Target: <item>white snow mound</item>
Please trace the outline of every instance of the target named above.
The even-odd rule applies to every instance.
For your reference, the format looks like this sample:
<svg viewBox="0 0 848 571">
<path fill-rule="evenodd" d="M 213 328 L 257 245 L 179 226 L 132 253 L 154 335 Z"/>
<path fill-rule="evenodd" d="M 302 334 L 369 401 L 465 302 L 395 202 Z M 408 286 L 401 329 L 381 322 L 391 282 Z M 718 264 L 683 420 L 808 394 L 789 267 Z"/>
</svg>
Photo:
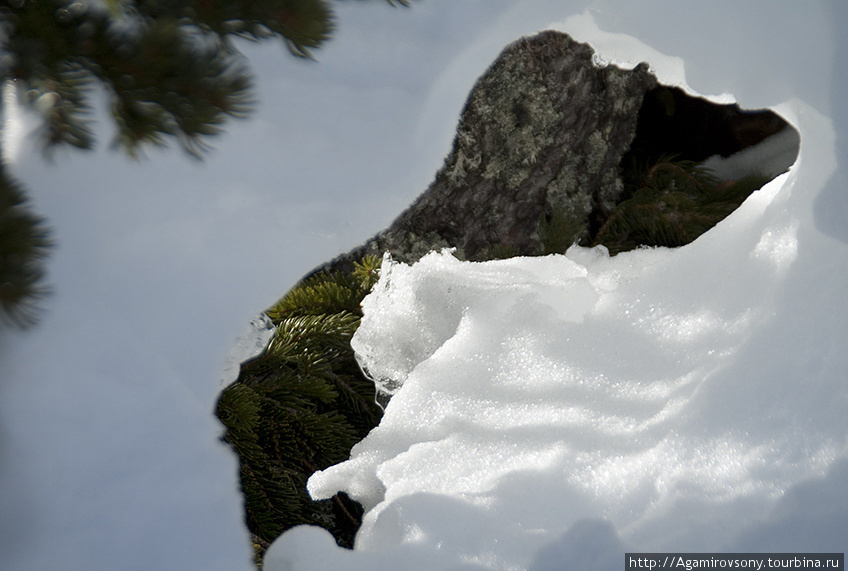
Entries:
<svg viewBox="0 0 848 571">
<path fill-rule="evenodd" d="M 829 301 L 842 295 L 836 274 L 846 277 L 846 247 L 817 233 L 811 217 L 811 202 L 834 168 L 830 123 L 798 101 L 780 109 L 799 129 L 805 144 L 794 168 L 759 191 L 714 229 L 682 249 L 645 249 L 610 257 L 605 249 L 571 248 L 565 255 L 478 263 L 460 262 L 448 252 L 432 253 L 412 266 L 385 260 L 380 281 L 363 304 L 365 316 L 352 344 L 364 369 L 392 396 L 380 425 L 351 451 L 351 459 L 312 476 L 308 490 L 317 499 L 345 491 L 368 509 L 353 552 L 332 551 L 349 569 L 392 568 L 400 560 L 404 569 L 563 569 L 563 561 L 595 561 L 594 568 L 620 569 L 624 551 L 754 551 L 781 540 L 809 548 L 812 535 L 798 526 L 812 513 L 819 533 L 845 514 L 846 494 L 819 496 L 819 504 L 786 503 L 809 480 L 834 478 L 833 490 L 845 479 L 847 421 L 845 407 L 845 324 L 834 325 Z M 267 552 L 266 569 L 308 569 L 333 543 L 322 531 L 287 533 Z M 814 543 L 838 552 L 845 546 L 823 534 Z M 835 261 L 826 271 L 815 265 L 826 256 Z M 782 537 L 768 526 L 796 530 Z"/>
</svg>

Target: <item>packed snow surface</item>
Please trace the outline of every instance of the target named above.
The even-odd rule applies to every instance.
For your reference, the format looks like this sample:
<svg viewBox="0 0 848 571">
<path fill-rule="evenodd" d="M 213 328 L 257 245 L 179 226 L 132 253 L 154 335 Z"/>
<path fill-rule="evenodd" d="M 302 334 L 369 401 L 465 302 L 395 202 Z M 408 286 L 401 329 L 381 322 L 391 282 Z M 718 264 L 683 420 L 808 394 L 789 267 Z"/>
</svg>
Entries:
<svg viewBox="0 0 848 571">
<path fill-rule="evenodd" d="M 343 490 L 367 508 L 354 552 L 339 549 L 325 530 L 299 527 L 283 535 L 268 551 L 265 569 L 546 570 L 622 569 L 624 551 L 752 552 L 761 550 L 843 552 L 848 545 L 848 326 L 845 321 L 844 284 L 848 274 L 848 248 L 817 229 L 812 204 L 836 170 L 832 122 L 797 98 L 775 108 L 801 132 L 802 151 L 794 166 L 748 199 L 737 211 L 691 245 L 678 249 L 643 249 L 610 257 L 605 249 L 572 247 L 563 255 L 474 263 L 457 260 L 450 251 L 433 252 L 411 266 L 384 259 L 380 281 L 363 303 L 364 317 L 352 343 L 362 367 L 391 398 L 380 425 L 352 450 L 350 460 L 312 475 L 307 488 L 317 500 Z"/>
</svg>

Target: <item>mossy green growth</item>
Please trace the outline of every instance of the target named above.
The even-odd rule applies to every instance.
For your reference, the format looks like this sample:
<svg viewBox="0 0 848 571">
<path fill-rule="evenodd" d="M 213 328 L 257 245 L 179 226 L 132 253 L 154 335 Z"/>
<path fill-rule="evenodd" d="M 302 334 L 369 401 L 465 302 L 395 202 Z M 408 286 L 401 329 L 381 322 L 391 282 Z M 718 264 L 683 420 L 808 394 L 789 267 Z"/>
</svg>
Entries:
<svg viewBox="0 0 848 571">
<path fill-rule="evenodd" d="M 299 524 L 318 525 L 331 531 L 340 545 L 351 547 L 363 513 L 359 505 L 341 494 L 327 501 L 313 502 L 306 492 L 306 481 L 312 473 L 347 459 L 351 447 L 379 423 L 382 411 L 375 401 L 375 385 L 361 373 L 349 343 L 361 320 L 360 302 L 378 279 L 379 258 L 369 257 L 356 264 L 353 272 L 320 273 L 302 281 L 266 312 L 276 326 L 275 334 L 264 354 L 242 365 L 239 378 L 222 392 L 216 413 L 226 428 L 224 438 L 238 454 L 247 525 L 254 537 L 258 564 L 267 546 L 285 530 Z"/>
</svg>

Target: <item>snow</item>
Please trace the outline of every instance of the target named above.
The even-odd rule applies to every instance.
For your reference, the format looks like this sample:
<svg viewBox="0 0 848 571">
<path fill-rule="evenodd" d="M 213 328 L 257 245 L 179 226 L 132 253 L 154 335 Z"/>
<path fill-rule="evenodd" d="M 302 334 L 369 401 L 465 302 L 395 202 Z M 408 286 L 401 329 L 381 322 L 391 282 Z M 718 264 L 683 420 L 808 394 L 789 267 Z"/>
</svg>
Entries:
<svg viewBox="0 0 848 571">
<path fill-rule="evenodd" d="M 702 162 L 702 166 L 710 170 L 712 174 L 723 180 L 736 180 L 749 176 L 764 176 L 772 178 L 787 171 L 795 162 L 800 141 L 799 133 L 795 129 L 785 128 L 776 134 L 769 137 L 757 144 L 725 158 L 719 155 L 715 155 Z"/>
<path fill-rule="evenodd" d="M 339 31 L 315 63 L 292 60 L 279 46 L 244 47 L 258 72 L 260 108 L 252 121 L 232 125 L 206 163 L 194 163 L 171 150 L 134 164 L 104 150 L 43 161 L 22 136 L 28 118 L 7 115 L 4 142 L 37 210 L 48 217 L 58 244 L 49 263 L 53 294 L 40 327 L 24 333 L 0 331 L 0 568 L 14 570 L 249 570 L 253 565 L 237 487 L 237 460 L 219 440 L 222 428 L 212 414 L 230 347 L 248 322 L 306 272 L 385 227 L 428 184 L 450 145 L 458 114 L 472 84 L 505 45 L 521 35 L 552 26 L 600 48 L 599 60 L 630 64 L 646 58 L 663 80 L 718 101 L 773 108 L 800 130 L 802 151 L 796 165 L 700 240 L 677 251 L 649 250 L 608 258 L 602 252 L 572 249 L 567 256 L 469 266 L 439 252 L 416 266 L 391 265 L 360 336 L 363 364 L 378 378 L 398 381 L 383 424 L 355 449 L 351 460 L 314 477 L 310 485 L 317 495 L 348 488 L 370 506 L 355 552 L 339 549 L 326 531 L 306 527 L 290 530 L 270 548 L 265 569 L 620 569 L 624 549 L 844 551 L 848 519 L 846 428 L 846 197 L 847 76 L 844 3 L 626 0 L 433 0 L 395 11 L 380 3 L 339 2 Z M 255 337 L 242 345 L 248 353 L 263 342 Z M 418 296 L 409 308 L 397 302 L 405 296 Z M 437 299 L 451 289 L 452 304 Z"/>
</svg>

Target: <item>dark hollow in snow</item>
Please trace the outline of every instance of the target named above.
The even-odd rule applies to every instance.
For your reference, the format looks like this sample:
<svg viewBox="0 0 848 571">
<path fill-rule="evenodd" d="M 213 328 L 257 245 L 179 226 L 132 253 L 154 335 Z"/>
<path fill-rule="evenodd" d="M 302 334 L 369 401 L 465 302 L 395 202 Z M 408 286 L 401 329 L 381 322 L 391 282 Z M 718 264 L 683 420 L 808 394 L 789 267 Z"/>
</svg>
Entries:
<svg viewBox="0 0 848 571">
<path fill-rule="evenodd" d="M 789 127 L 788 123 L 771 110 L 742 110 L 738 104 L 716 104 L 702 98 L 689 96 L 681 88 L 659 85 L 646 93 L 639 114 L 635 138 L 624 158 L 625 163 L 631 160 L 655 163 L 662 155 L 674 155 L 680 160 L 700 162 L 714 155 L 728 157 L 755 145 Z"/>
</svg>

